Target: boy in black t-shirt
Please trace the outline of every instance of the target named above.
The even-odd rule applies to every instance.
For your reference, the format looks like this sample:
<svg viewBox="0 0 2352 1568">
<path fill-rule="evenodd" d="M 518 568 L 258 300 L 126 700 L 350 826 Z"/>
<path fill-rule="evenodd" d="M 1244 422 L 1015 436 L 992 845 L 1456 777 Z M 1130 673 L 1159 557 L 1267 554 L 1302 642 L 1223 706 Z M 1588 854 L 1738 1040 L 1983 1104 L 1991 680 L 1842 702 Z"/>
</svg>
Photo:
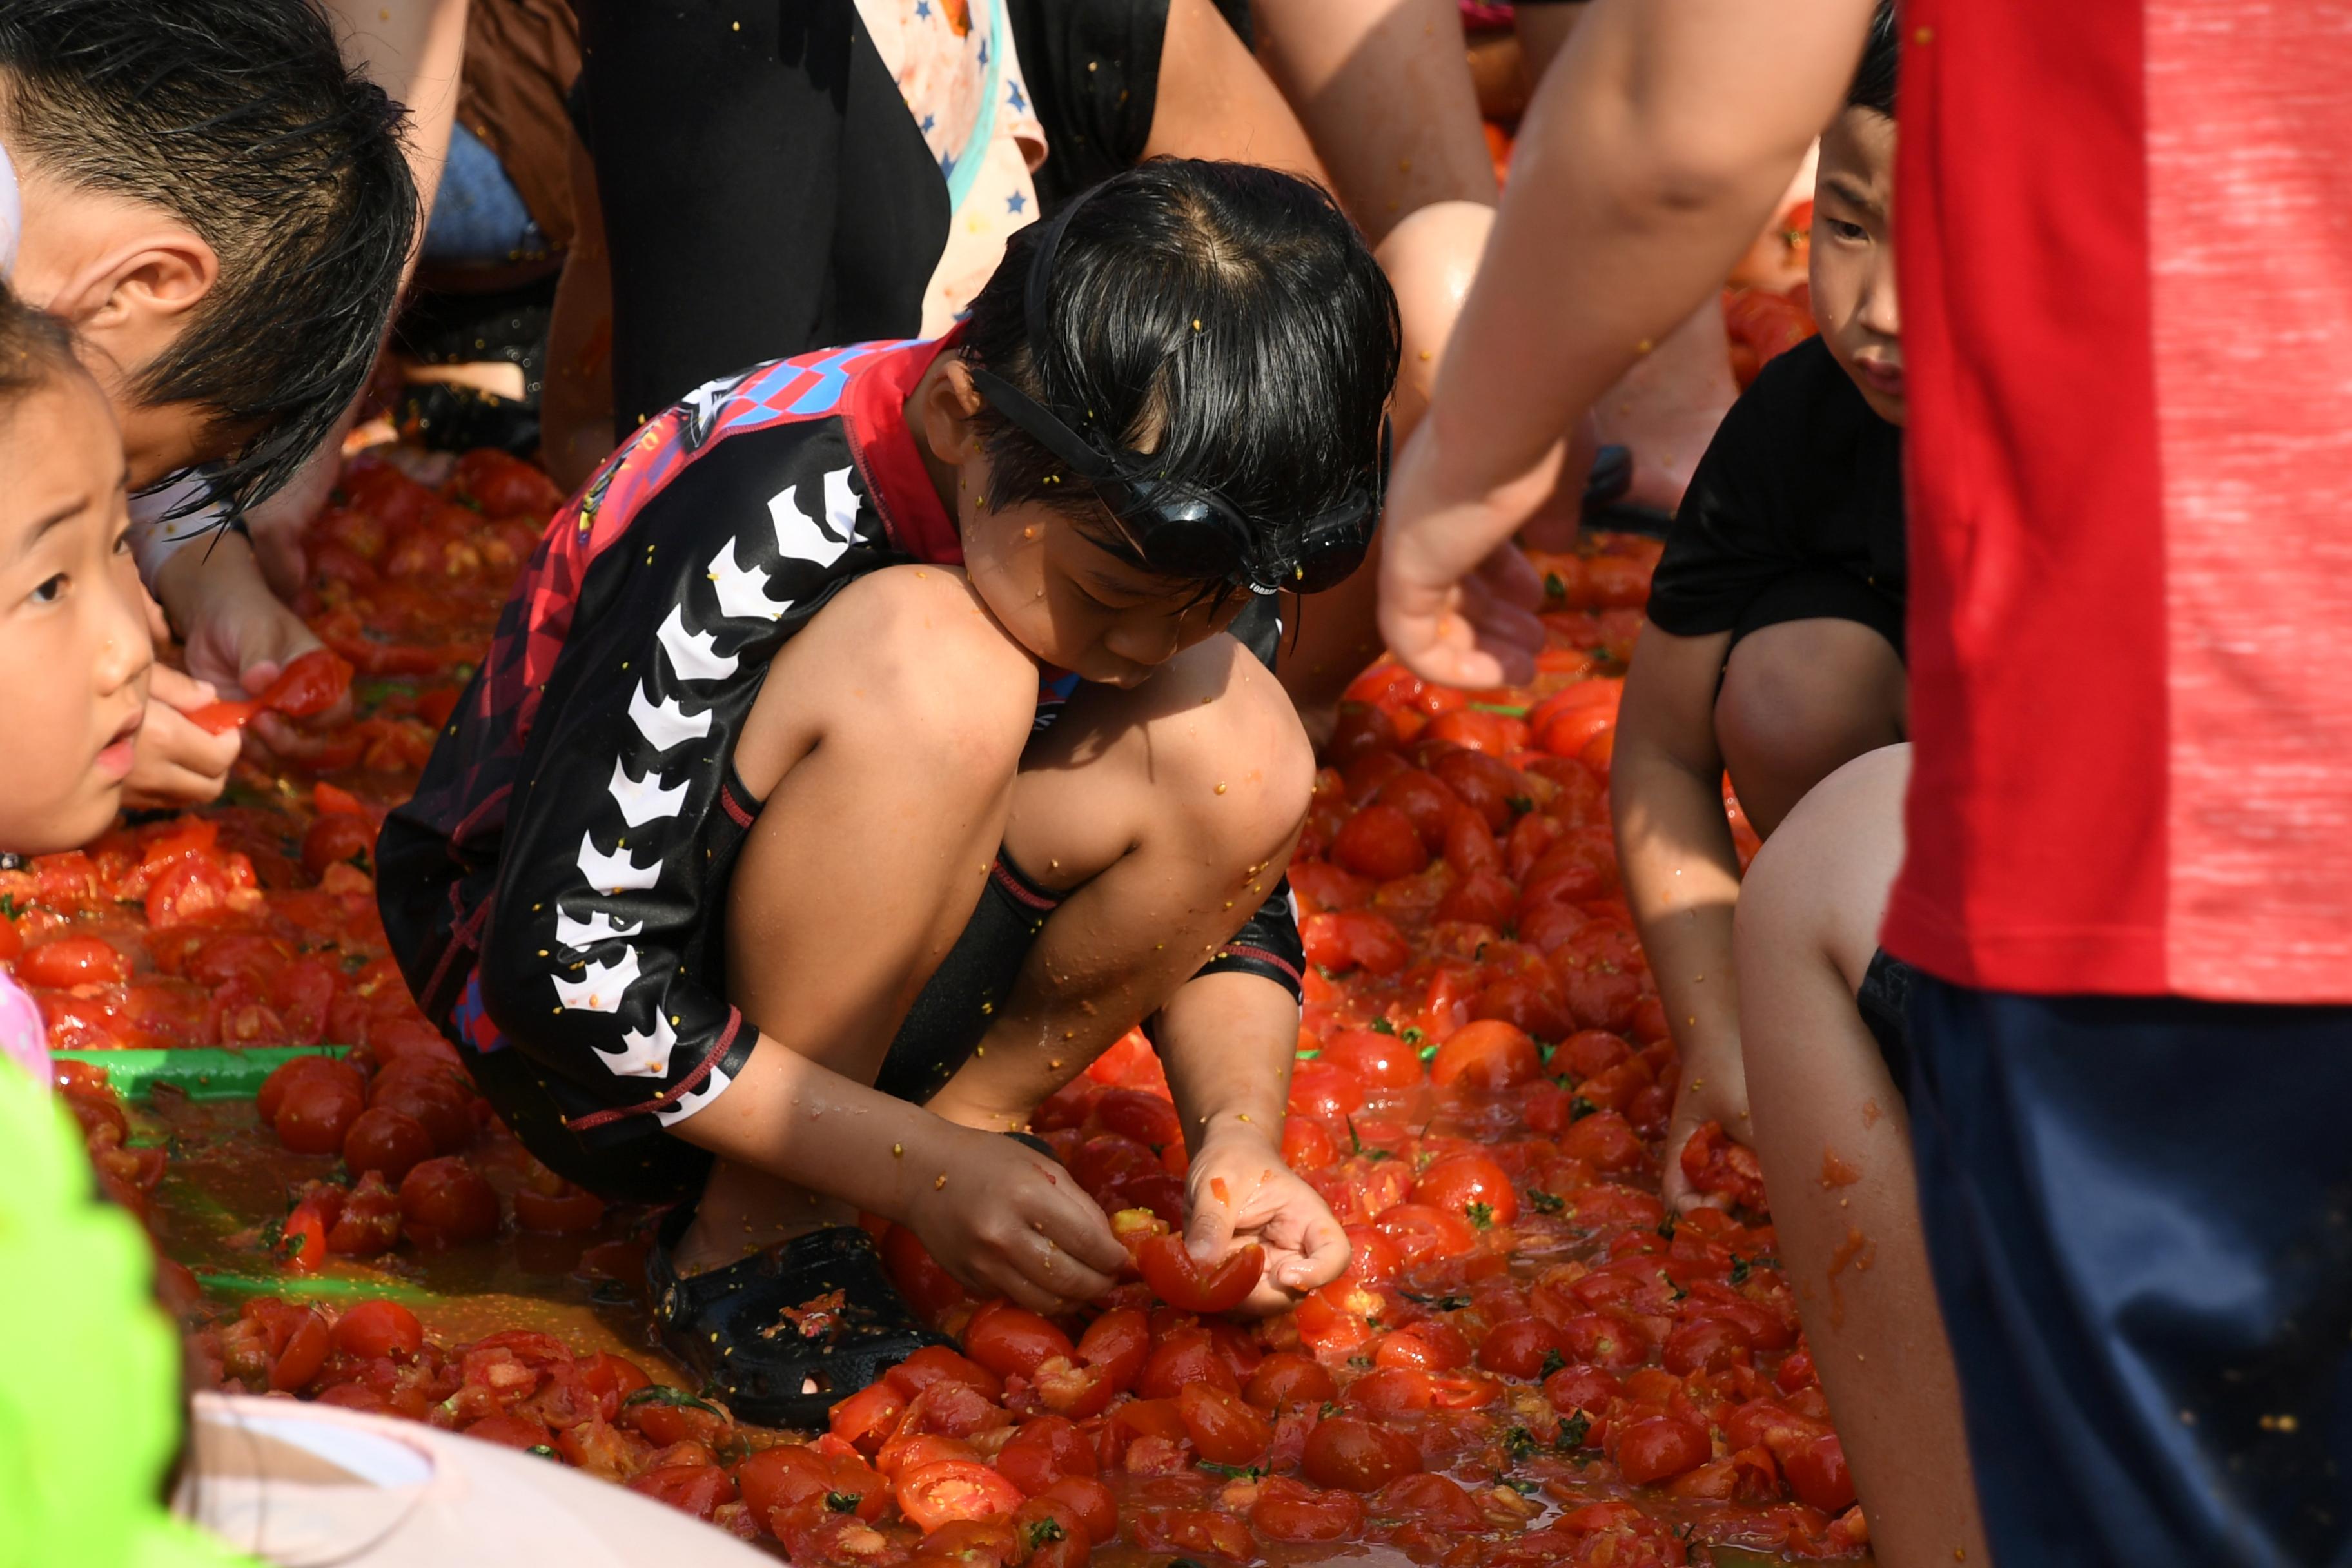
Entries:
<svg viewBox="0 0 2352 1568">
<path fill-rule="evenodd" d="M 1645 629 L 1627 679 L 1612 773 L 1616 836 L 1627 893 L 1683 1058 L 1684 1074 L 1668 1141 L 1667 1196 L 1690 1200 L 1676 1156 L 1696 1127 L 1714 1120 L 1742 1142 L 1750 1142 L 1731 947 L 1739 869 L 1720 788 L 1726 769 L 1756 831 L 1768 835 L 1813 784 L 1850 759 L 1906 736 L 1902 629 L 1905 563 L 1900 451 L 1904 386 L 1890 220 L 1896 47 L 1891 7 L 1883 6 L 1845 108 L 1822 138 L 1810 275 L 1822 336 L 1774 360 L 1730 412 L 1696 472 L 1654 579 Z"/>
</svg>

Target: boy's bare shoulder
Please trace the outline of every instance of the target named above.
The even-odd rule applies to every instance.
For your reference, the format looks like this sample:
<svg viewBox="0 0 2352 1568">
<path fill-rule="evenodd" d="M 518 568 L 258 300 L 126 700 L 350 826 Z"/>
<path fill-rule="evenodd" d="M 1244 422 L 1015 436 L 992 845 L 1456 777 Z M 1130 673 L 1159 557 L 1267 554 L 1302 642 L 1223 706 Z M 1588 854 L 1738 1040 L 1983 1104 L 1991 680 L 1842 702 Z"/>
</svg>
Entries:
<svg viewBox="0 0 2352 1568">
<path fill-rule="evenodd" d="M 892 660 L 904 652 L 933 660 L 953 655 L 984 658 L 1002 650 L 1006 657 L 1026 662 L 1026 656 L 997 623 L 961 567 L 902 563 L 863 574 L 839 590 L 794 641 L 810 645 L 810 650 L 846 648 L 867 659 Z"/>
</svg>

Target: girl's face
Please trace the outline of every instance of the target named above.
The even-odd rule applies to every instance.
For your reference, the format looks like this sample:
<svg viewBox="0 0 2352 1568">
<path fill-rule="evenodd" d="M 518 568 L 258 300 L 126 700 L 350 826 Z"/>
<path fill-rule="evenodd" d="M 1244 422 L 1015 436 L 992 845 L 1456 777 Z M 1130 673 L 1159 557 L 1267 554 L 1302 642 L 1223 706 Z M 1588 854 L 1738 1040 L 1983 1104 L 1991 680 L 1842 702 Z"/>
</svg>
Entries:
<svg viewBox="0 0 2352 1568">
<path fill-rule="evenodd" d="M 1895 128 L 1894 121 L 1871 110 L 1848 108 L 1822 134 L 1817 177 L 1811 263 L 1811 306 L 1827 347 L 1878 416 L 1899 427 L 1905 421 L 1906 405 L 1891 218 Z"/>
<path fill-rule="evenodd" d="M 13 746 L 6 789 L 0 791 L 0 850 L 36 855 L 79 847 L 105 830 L 116 814 L 144 708 L 152 651 L 141 586 L 129 547 L 124 453 L 114 421 L 94 382 L 76 368 L 62 367 L 0 415 L 0 462 L 11 481 L 0 489 L 0 707 Z"/>
</svg>

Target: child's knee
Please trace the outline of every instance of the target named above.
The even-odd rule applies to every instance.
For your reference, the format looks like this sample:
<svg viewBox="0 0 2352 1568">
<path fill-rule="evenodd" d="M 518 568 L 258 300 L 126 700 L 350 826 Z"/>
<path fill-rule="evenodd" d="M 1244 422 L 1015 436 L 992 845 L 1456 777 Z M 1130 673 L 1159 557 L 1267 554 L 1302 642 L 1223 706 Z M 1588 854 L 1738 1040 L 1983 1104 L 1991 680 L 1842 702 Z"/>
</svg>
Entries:
<svg viewBox="0 0 2352 1568">
<path fill-rule="evenodd" d="M 1182 681 L 1183 696 L 1168 721 L 1155 727 L 1151 763 L 1156 784 L 1199 841 L 1254 863 L 1291 839 L 1309 805 L 1316 766 L 1312 746 L 1286 694 L 1270 671 L 1239 645 L 1222 637 L 1188 652 L 1168 673 Z"/>
<path fill-rule="evenodd" d="M 1737 782 L 1743 770 L 1769 773 L 1793 794 L 1859 752 L 1897 739 L 1900 667 L 1883 639 L 1864 626 L 1844 622 L 1794 622 L 1766 628 L 1739 641 L 1729 658 L 1714 711 L 1718 742 Z"/>
</svg>

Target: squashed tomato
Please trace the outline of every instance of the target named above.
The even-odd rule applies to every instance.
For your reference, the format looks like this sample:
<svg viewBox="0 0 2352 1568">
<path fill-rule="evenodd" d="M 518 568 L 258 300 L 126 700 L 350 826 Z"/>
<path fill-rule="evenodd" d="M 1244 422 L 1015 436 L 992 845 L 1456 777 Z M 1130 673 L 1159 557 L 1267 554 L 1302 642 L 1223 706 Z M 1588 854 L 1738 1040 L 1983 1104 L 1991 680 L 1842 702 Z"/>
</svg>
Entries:
<svg viewBox="0 0 2352 1568">
<path fill-rule="evenodd" d="M 1257 1284 L 1264 1268 L 1264 1248 L 1255 1244 L 1244 1245 L 1213 1265 L 1195 1260 L 1181 1237 L 1160 1237 L 1146 1244 L 1139 1261 L 1145 1281 L 1160 1299 L 1183 1310 L 1203 1313 L 1229 1311 L 1246 1299 Z"/>
<path fill-rule="evenodd" d="M 953 1521 L 983 1519 L 1018 1508 L 1024 1500 L 1017 1486 L 986 1465 L 969 1460 L 949 1459 L 926 1465 L 901 1475 L 893 1489 L 898 1507 L 909 1521 L 928 1532 Z"/>
</svg>

